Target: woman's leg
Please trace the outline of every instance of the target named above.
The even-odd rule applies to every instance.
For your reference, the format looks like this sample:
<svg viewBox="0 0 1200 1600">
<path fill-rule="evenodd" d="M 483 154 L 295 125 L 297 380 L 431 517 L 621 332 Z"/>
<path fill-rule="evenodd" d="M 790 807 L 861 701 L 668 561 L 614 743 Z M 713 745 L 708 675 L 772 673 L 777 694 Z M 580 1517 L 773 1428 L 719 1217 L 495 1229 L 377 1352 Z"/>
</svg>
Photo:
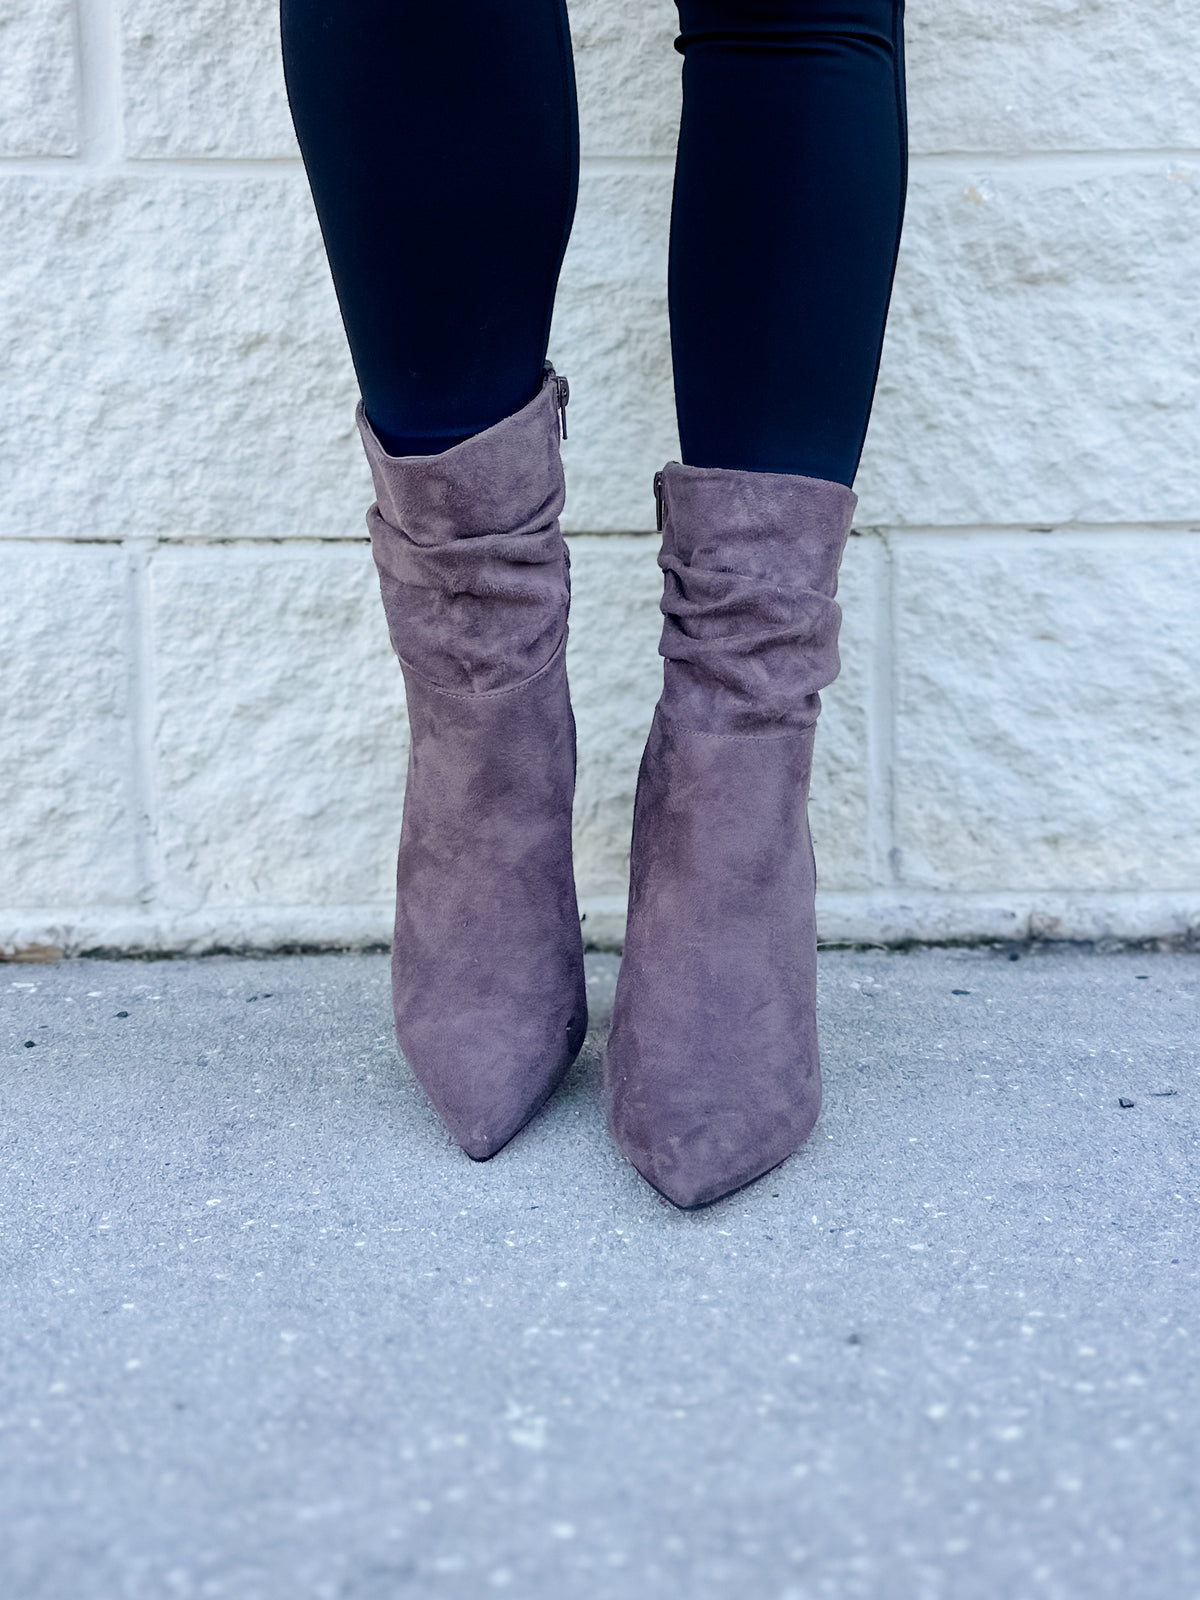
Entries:
<svg viewBox="0 0 1200 1600">
<path fill-rule="evenodd" d="M 873 394 L 901 226 L 907 172 L 902 41 L 903 0 L 678 0 L 685 87 L 671 235 L 670 300 L 675 380 L 683 460 L 690 465 L 800 474 L 851 485 L 857 468 Z"/>
<path fill-rule="evenodd" d="M 486 428 L 526 405 L 539 391 L 557 280 L 573 216 L 578 168 L 577 113 L 565 0 L 281 0 L 282 41 L 289 98 L 368 418 L 392 455 L 432 454 Z"/>
<path fill-rule="evenodd" d="M 657 480 L 662 539 L 664 684 L 639 775 L 632 840 L 630 905 L 606 1068 L 610 1127 L 632 1161 L 659 1191 L 683 1207 L 706 1204 L 761 1176 L 799 1147 L 815 1124 L 821 1102 L 816 1020 L 815 868 L 805 810 L 820 692 L 838 673 L 837 573 L 855 504 L 852 483 L 868 419 L 897 247 L 905 180 L 898 0 L 681 0 L 685 95 L 671 246 L 672 331 L 683 463 L 669 463 Z"/>
<path fill-rule="evenodd" d="M 570 847 L 576 747 L 565 667 L 569 564 L 559 522 L 565 487 L 559 445 L 566 384 L 543 365 L 557 279 L 574 207 L 578 158 L 574 90 L 564 0 L 282 0 L 283 45 L 291 104 L 363 396 L 359 423 L 378 498 L 367 516 L 391 639 L 405 675 L 411 747 L 397 864 L 397 907 L 392 968 L 396 1032 L 403 1054 L 461 1147 L 480 1160 L 502 1148 L 551 1093 L 583 1042 L 588 1008 Z"/>
</svg>

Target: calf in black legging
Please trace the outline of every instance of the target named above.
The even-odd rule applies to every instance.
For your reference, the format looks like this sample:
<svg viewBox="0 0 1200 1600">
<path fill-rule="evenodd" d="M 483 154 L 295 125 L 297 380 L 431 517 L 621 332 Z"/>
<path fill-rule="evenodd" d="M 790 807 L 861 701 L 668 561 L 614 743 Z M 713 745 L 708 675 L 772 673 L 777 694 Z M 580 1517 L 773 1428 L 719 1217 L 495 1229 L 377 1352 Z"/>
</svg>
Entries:
<svg viewBox="0 0 1200 1600">
<path fill-rule="evenodd" d="M 289 95 L 368 417 L 394 455 L 436 453 L 513 412 L 538 392 L 555 291 L 575 207 L 579 136 L 565 0 L 282 0 L 283 43 Z M 683 458 L 689 464 L 807 474 L 851 483 L 866 430 L 900 230 L 906 174 L 900 0 L 679 0 L 684 100 L 673 203 L 669 288 L 675 385 Z"/>
</svg>

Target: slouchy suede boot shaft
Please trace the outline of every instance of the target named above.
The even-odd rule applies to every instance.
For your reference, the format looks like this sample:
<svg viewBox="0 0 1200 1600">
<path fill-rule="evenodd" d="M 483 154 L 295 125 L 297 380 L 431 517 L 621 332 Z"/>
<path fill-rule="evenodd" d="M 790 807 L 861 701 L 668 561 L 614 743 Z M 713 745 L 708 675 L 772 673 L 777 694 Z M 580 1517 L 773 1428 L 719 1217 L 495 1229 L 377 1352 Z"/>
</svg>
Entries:
<svg viewBox="0 0 1200 1600">
<path fill-rule="evenodd" d="M 804 1141 L 816 1120 L 821 1098 L 815 1017 L 816 984 L 815 871 L 807 818 L 807 797 L 819 691 L 838 675 L 836 577 L 857 497 L 841 484 L 797 476 L 687 467 L 670 463 L 656 482 L 663 528 L 664 685 L 642 761 L 635 804 L 628 921 L 607 1060 L 606 1093 L 610 1130 L 634 1165 L 658 1191 L 681 1207 L 702 1206 L 745 1185 L 777 1165 Z"/>
<path fill-rule="evenodd" d="M 564 489 L 558 437 L 566 386 L 549 368 L 540 395 L 520 412 L 438 456 L 395 458 L 385 454 L 360 407 L 359 423 L 378 497 L 367 518 L 391 638 L 405 678 L 411 741 L 397 874 L 397 908 L 392 966 L 396 1031 L 400 1048 L 456 1140 L 475 1160 L 492 1156 L 528 1121 L 556 1086 L 582 1044 L 587 1022 L 581 938 L 570 850 L 576 739 L 565 670 L 570 560 L 558 525 Z"/>
</svg>

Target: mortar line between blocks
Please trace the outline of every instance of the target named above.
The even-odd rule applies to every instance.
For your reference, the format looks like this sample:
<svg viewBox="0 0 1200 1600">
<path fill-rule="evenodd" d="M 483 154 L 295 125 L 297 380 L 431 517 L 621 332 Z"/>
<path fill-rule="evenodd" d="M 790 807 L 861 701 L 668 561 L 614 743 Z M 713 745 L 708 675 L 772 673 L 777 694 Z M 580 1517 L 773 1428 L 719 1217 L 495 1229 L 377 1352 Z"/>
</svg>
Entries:
<svg viewBox="0 0 1200 1600">
<path fill-rule="evenodd" d="M 133 747 L 133 795 L 137 821 L 137 864 L 139 879 L 139 899 L 144 911 L 152 911 L 159 905 L 162 879 L 158 834 L 159 824 L 154 738 L 156 705 L 153 628 L 150 599 L 150 566 L 156 542 L 149 538 L 128 541 L 129 611 L 128 615 Z"/>
<path fill-rule="evenodd" d="M 31 175 L 67 175 L 96 164 L 116 168 L 124 174 L 155 178 L 191 176 L 237 179 L 303 172 L 299 154 L 282 152 L 271 155 L 208 154 L 182 155 L 126 155 L 123 151 L 123 113 L 120 32 L 112 0 L 76 0 L 82 156 L 26 154 L 0 157 L 0 171 Z M 911 152 L 911 170 L 977 176 L 981 171 L 1017 169 L 1043 173 L 1120 172 L 1153 170 L 1164 162 L 1199 162 L 1200 150 L 1183 145 L 1134 149 Z M 639 173 L 669 177 L 675 163 L 671 154 L 589 154 L 581 156 L 581 172 L 600 177 Z"/>
<path fill-rule="evenodd" d="M 914 166 L 968 173 L 981 167 L 1038 169 L 1044 172 L 1091 170 L 1096 172 L 1142 170 L 1148 165 L 1164 160 L 1195 160 L 1200 158 L 1200 151 L 1191 146 L 1075 148 L 1028 150 L 970 150 L 912 151 L 909 160 Z"/>
<path fill-rule="evenodd" d="M 75 13 L 78 59 L 77 77 L 79 97 L 78 118 L 81 164 L 88 166 L 112 167 L 121 163 L 123 118 L 121 70 L 121 36 L 118 0 L 77 0 Z"/>
</svg>

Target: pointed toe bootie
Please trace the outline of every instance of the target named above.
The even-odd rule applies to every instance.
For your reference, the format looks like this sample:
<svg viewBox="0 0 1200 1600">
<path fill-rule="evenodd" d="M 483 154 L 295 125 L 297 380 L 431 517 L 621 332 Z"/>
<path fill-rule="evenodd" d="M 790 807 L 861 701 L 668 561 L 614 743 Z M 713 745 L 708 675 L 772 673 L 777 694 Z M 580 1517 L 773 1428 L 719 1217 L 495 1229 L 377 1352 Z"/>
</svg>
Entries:
<svg viewBox="0 0 1200 1600">
<path fill-rule="evenodd" d="M 815 871 L 807 819 L 807 796 L 819 693 L 838 674 L 836 576 L 857 497 L 842 484 L 796 476 L 671 465 L 656 480 L 663 539 L 664 685 L 639 773 L 633 831 L 629 913 L 605 1072 L 609 1126 L 620 1147 L 655 1189 L 682 1208 L 701 1206 L 741 1188 L 780 1163 L 808 1137 L 821 1107 L 815 1016 Z"/>
<path fill-rule="evenodd" d="M 359 424 L 378 495 L 367 519 L 390 633 L 405 679 L 411 742 L 397 874 L 397 909 L 392 965 L 396 1033 L 402 1051 L 457 1143 L 477 1161 L 492 1156 L 531 1118 L 557 1085 L 582 1044 L 587 1022 L 581 938 L 570 851 L 576 739 L 565 670 L 570 561 L 558 522 L 564 495 L 559 439 L 566 384 L 549 368 L 539 396 L 519 412 L 437 456 L 396 458 L 386 455 L 360 407 Z"/>
</svg>

